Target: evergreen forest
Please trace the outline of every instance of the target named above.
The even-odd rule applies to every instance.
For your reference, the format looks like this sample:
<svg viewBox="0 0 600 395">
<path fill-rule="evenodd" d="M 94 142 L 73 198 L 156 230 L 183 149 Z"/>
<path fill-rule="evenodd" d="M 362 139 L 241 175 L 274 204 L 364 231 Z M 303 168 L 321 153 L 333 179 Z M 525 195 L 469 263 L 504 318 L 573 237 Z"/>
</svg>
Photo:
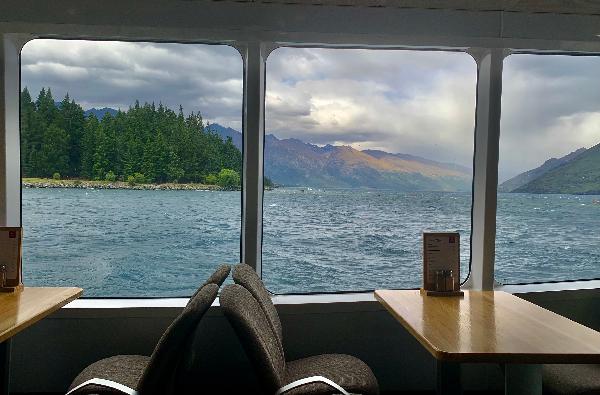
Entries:
<svg viewBox="0 0 600 395">
<path fill-rule="evenodd" d="M 26 86 L 21 93 L 21 161 L 23 177 L 62 178 L 89 180 L 123 181 L 141 183 L 218 183 L 219 178 L 226 178 L 231 187 L 238 187 L 242 164 L 242 154 L 229 138 L 225 141 L 205 124 L 200 113 L 185 115 L 180 105 L 178 113 L 164 106 L 146 103 L 142 105 L 137 101 L 126 111 L 119 111 L 114 115 L 107 113 L 99 120 L 94 114 L 88 114 L 67 94 L 61 102 L 55 102 L 50 88 L 43 88 L 34 101 Z"/>
</svg>

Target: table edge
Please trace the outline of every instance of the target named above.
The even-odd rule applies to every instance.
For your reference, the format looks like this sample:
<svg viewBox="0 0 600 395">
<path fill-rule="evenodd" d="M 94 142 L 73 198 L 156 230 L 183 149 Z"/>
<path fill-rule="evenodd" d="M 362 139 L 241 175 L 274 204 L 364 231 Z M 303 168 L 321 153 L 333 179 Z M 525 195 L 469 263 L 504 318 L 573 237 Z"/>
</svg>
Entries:
<svg viewBox="0 0 600 395">
<path fill-rule="evenodd" d="M 0 335 L 0 342 L 5 342 L 20 332 L 50 315 L 69 303 L 78 298 L 82 295 L 84 289 L 77 287 L 25 287 L 24 291 L 33 288 L 44 288 L 69 290 L 73 291 L 73 293 L 48 309 L 42 312 L 26 322 L 25 322 L 10 329 Z"/>
<path fill-rule="evenodd" d="M 443 361 L 455 361 L 455 354 L 440 350 L 435 347 L 416 331 L 402 316 L 397 314 L 384 298 L 379 295 L 378 292 L 388 290 L 375 290 L 374 293 L 375 299 L 387 310 L 389 314 L 399 322 L 410 334 L 416 340 L 433 356 L 437 359 Z"/>
<path fill-rule="evenodd" d="M 383 291 L 401 291 L 399 290 L 376 290 L 374 293 L 375 298 L 388 312 L 397 321 L 438 361 L 447 362 L 470 363 L 492 363 L 515 364 L 600 364 L 600 354 L 591 353 L 587 354 L 544 354 L 537 353 L 533 354 L 529 353 L 522 354 L 508 353 L 497 353 L 493 354 L 485 353 L 458 353 L 442 350 L 435 347 L 417 332 L 402 316 L 398 315 L 378 292 Z M 504 291 L 491 291 L 494 292 L 508 293 Z M 532 303 L 521 298 L 518 298 L 526 302 Z M 568 318 L 561 315 L 561 317 L 568 319 Z"/>
</svg>

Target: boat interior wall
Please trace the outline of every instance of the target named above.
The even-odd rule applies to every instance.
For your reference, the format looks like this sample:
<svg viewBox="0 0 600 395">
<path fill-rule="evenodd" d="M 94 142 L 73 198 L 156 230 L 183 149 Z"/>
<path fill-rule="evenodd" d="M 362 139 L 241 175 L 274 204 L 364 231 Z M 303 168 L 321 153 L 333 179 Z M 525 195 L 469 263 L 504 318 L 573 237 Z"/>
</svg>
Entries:
<svg viewBox="0 0 600 395">
<path fill-rule="evenodd" d="M 235 0 L 235 2 L 250 3 L 256 5 L 263 3 L 280 3 L 288 5 L 294 5 L 303 4 L 312 6 L 329 5 L 335 5 L 365 7 L 409 8 L 416 9 L 436 9 L 482 11 L 496 11 L 515 12 L 596 15 L 600 14 L 600 5 L 595 0 L 578 0 L 574 1 L 552 0 L 435 0 L 267 0 Z M 207 4 L 216 0 L 199 0 L 189 1 L 179 0 L 171 3 L 186 3 Z M 21 2 L 24 7 L 29 4 L 41 5 L 34 1 Z M 100 3 L 111 5 L 119 2 L 105 0 Z M 147 6 L 155 5 L 157 1 L 147 1 L 143 2 Z M 83 2 L 87 8 L 92 1 Z"/>
<path fill-rule="evenodd" d="M 5 138 L 0 138 L 0 223 L 5 224 L 7 223 L 6 212 L 7 212 L 6 205 L 6 199 L 7 195 L 6 191 L 7 187 L 6 166 L 7 161 L 6 158 L 7 153 L 6 146 L 6 142 Z M 0 125 L 5 125 L 6 121 L 5 110 L 6 110 L 5 101 L 5 95 L 0 93 Z M 0 92 L 4 92 L 5 73 L 4 72 L 4 62 L 0 62 Z M 4 40 L 0 40 L 0 54 L 4 53 Z M 5 129 L 0 127 L 0 131 Z"/>
<path fill-rule="evenodd" d="M 559 0 L 548 1 L 528 0 L 410 0 L 267 0 L 242 0 L 243 2 L 262 3 L 279 3 L 290 4 L 329 5 L 371 7 L 404 8 L 447 9 L 456 10 L 521 12 L 542 13 L 557 13 L 591 15 L 595 15 L 600 14 L 600 5 L 596 2 L 588 0 L 567 2 Z"/>
<path fill-rule="evenodd" d="M 67 308 L 28 329 L 14 339 L 13 348 L 12 389 L 16 392 L 63 391 L 77 372 L 93 361 L 114 354 L 149 354 L 162 332 L 181 309 L 166 308 L 147 308 L 97 309 Z M 432 390 L 434 382 L 434 360 L 377 302 L 319 303 L 285 304 L 285 297 L 280 297 L 278 307 L 285 334 L 286 355 L 294 359 L 321 353 L 347 353 L 359 357 L 371 367 L 378 379 L 382 391 L 399 390 Z M 217 305 L 213 306 L 206 316 L 197 335 L 215 340 L 197 352 L 202 356 L 207 374 L 222 378 L 234 369 L 239 378 L 235 383 L 225 379 L 229 386 L 243 383 L 246 389 L 256 383 L 247 360 L 233 331 Z M 600 306 L 600 292 L 593 290 L 582 291 L 540 292 L 520 295 L 527 299 L 593 328 L 600 329 L 600 318 L 595 314 Z M 463 370 L 463 379 L 466 389 L 481 390 L 496 390 L 502 388 L 503 378 L 497 365 L 467 365 Z M 31 372 L 36 372 L 36 380 L 31 380 Z M 412 374 L 397 374 L 408 371 Z"/>
<path fill-rule="evenodd" d="M 20 224 L 19 117 L 19 47 L 29 39 L 45 37 L 228 43 L 251 52 L 244 53 L 252 75 L 254 108 L 250 125 L 255 141 L 249 145 L 253 154 L 254 173 L 243 177 L 253 181 L 253 200 L 247 201 L 254 214 L 254 229 L 243 242 L 256 246 L 254 250 L 244 245 L 244 253 L 257 255 L 256 269 L 260 270 L 260 242 L 262 189 L 260 127 L 263 114 L 260 69 L 264 49 L 284 45 L 309 45 L 350 47 L 468 49 L 473 53 L 484 50 L 485 56 L 515 50 L 588 53 L 600 54 L 600 2 L 592 0 L 563 1 L 559 0 L 274 0 L 264 1 L 146 0 L 141 7 L 139 0 L 0 0 L 0 225 Z M 11 390 L 15 392 L 62 392 L 84 366 L 107 356 L 121 354 L 150 354 L 160 336 L 187 301 L 179 300 L 178 307 L 170 307 L 163 300 L 145 300 L 146 307 L 120 308 L 111 300 L 102 301 L 100 308 L 90 308 L 82 304 L 61 310 L 15 337 L 12 346 Z M 277 297 L 277 307 L 283 324 L 286 353 L 291 360 L 322 353 L 346 353 L 360 358 L 370 366 L 379 380 L 381 390 L 432 390 L 434 385 L 434 359 L 373 299 L 319 303 L 309 296 L 297 297 Z M 230 325 L 216 304 L 209 310 L 197 335 L 214 339 L 210 346 L 197 351 L 205 360 L 206 373 L 223 378 L 233 370 L 246 391 L 253 381 L 252 370 Z M 600 331 L 600 291 L 589 289 L 555 292 L 533 292 L 521 295 L 526 299 Z M 502 372 L 497 365 L 467 365 L 462 372 L 466 389 L 481 390 L 502 389 Z M 489 267 L 482 272 L 478 281 L 490 285 L 493 280 L 493 245 L 482 241 L 480 247 L 487 245 Z M 477 215 L 495 216 L 495 208 L 488 204 Z M 497 68 L 489 67 L 488 79 L 501 78 Z M 489 161 L 488 172 L 497 172 L 497 162 Z M 497 86 L 489 96 L 498 99 L 501 91 Z M 497 138 L 492 148 L 497 149 Z"/>
<path fill-rule="evenodd" d="M 108 39 L 199 41 L 259 41 L 268 42 L 339 45 L 467 47 L 499 47 L 552 50 L 600 51 L 598 4 L 590 1 L 569 2 L 513 1 L 439 1 L 419 2 L 419 8 L 377 7 L 343 7 L 328 5 L 286 4 L 251 2 L 172 1 L 160 0 L 148 1 L 146 7 L 139 7 L 139 3 L 131 0 L 115 1 L 89 1 L 59 0 L 49 3 L 32 1 L 3 0 L 0 18 L 0 32 L 21 33 L 41 36 L 82 37 Z M 415 7 L 417 1 L 397 1 Z M 360 0 L 330 0 L 334 1 L 353 1 L 360 5 Z M 386 0 L 373 0 L 387 4 Z M 210 18 L 197 18 L 209 14 Z"/>
</svg>

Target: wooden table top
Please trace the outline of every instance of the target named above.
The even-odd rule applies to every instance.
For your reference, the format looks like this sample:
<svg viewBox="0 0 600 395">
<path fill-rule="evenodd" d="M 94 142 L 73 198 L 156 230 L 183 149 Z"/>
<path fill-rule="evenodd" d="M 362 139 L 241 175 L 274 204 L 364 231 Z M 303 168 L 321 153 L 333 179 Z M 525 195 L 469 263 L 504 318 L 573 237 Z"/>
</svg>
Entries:
<svg viewBox="0 0 600 395">
<path fill-rule="evenodd" d="M 377 290 L 374 297 L 438 360 L 460 362 L 526 363 L 600 363 L 600 333 L 541 307 L 505 292 L 495 291 L 465 291 L 464 297 L 434 297 L 422 295 L 419 290 Z"/>
<path fill-rule="evenodd" d="M 26 328 L 52 313 L 68 303 L 78 298 L 84 291 L 80 288 L 47 288 L 25 287 L 23 291 L 14 293 L 0 293 L 0 342 L 7 340 L 22 330 Z"/>
</svg>

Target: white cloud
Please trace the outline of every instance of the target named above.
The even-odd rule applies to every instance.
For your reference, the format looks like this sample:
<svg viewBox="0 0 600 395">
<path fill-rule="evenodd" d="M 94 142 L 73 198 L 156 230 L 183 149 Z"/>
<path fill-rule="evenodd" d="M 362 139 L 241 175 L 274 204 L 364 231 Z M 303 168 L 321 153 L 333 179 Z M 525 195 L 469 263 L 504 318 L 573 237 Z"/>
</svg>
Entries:
<svg viewBox="0 0 600 395">
<path fill-rule="evenodd" d="M 307 49 L 285 49 L 274 52 L 268 60 L 267 75 L 267 131 L 282 137 L 294 137 L 320 144 L 333 143 L 347 144 L 360 149 L 372 148 L 418 155 L 441 161 L 450 161 L 470 166 L 472 160 L 476 70 L 475 64 L 467 54 L 403 51 Z"/>
</svg>

